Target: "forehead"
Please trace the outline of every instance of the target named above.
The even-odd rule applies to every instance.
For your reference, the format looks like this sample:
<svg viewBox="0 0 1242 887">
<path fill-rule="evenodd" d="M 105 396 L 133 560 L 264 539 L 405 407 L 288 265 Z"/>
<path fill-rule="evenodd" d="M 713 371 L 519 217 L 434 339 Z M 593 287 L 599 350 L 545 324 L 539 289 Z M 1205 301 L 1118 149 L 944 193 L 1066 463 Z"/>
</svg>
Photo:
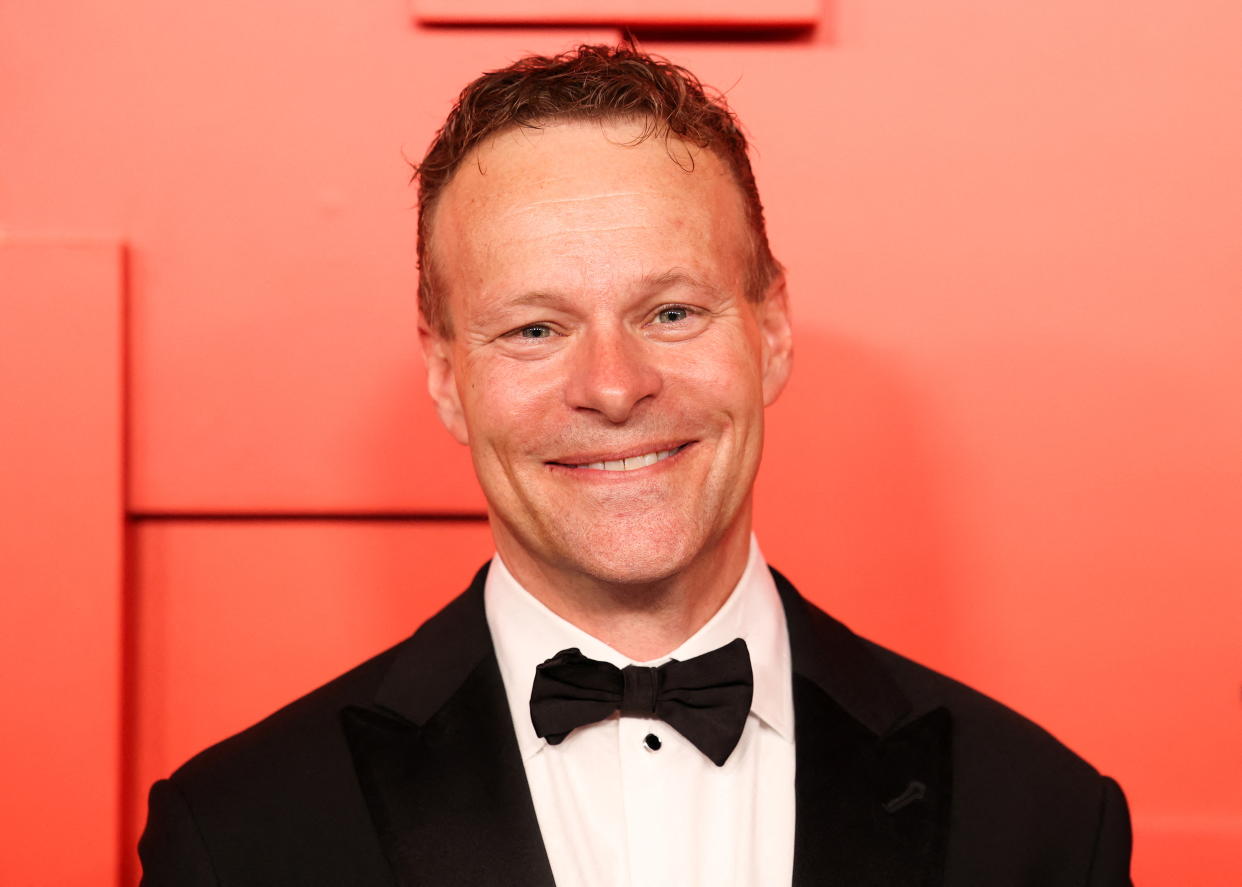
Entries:
<svg viewBox="0 0 1242 887">
<path fill-rule="evenodd" d="M 582 196 L 583 188 L 606 192 L 610 186 L 621 191 L 637 183 L 678 192 L 686 196 L 708 197 L 732 184 L 731 173 L 716 154 L 671 135 L 647 132 L 646 125 L 638 121 L 603 120 L 552 122 L 537 128 L 511 127 L 487 139 L 463 159 L 441 198 L 477 206 L 503 208 L 507 202 Z"/>
<path fill-rule="evenodd" d="M 642 140 L 643 124 L 623 121 L 573 121 L 534 129 L 514 128 L 499 133 L 468 154 L 440 196 L 432 221 L 432 245 L 440 271 L 468 273 L 480 264 L 494 265 L 499 253 L 518 247 L 524 254 L 541 244 L 559 253 L 582 246 L 599 259 L 603 239 L 617 252 L 697 246 L 701 249 L 734 249 L 747 230 L 742 196 L 726 164 L 713 152 L 658 133 Z"/>
</svg>

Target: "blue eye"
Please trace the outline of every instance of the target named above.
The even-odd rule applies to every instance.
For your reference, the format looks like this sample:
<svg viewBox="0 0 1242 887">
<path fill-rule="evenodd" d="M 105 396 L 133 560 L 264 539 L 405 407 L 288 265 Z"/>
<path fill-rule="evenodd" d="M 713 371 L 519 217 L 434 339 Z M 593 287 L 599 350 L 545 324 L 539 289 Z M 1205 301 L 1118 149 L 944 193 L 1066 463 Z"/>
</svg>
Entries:
<svg viewBox="0 0 1242 887">
<path fill-rule="evenodd" d="M 662 323 L 676 323 L 685 320 L 689 315 L 689 309 L 682 306 L 670 306 L 659 311 L 656 316 L 657 322 Z"/>
</svg>

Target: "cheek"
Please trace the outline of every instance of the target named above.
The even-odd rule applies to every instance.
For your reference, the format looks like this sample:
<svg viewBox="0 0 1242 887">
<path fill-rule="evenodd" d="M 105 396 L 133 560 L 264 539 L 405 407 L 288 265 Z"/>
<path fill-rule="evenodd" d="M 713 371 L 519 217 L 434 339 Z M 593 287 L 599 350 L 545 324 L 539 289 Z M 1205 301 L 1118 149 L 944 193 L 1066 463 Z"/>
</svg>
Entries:
<svg viewBox="0 0 1242 887">
<path fill-rule="evenodd" d="M 745 341 L 723 343 L 718 347 L 680 362 L 675 370 L 680 380 L 680 386 L 691 401 L 698 400 L 702 406 L 738 417 L 762 410 L 762 386 L 757 355 Z"/>
<path fill-rule="evenodd" d="M 474 366 L 461 392 L 471 439 L 479 443 L 486 442 L 492 450 L 525 450 L 547 434 L 547 424 L 552 421 L 557 395 L 555 382 L 529 367 L 515 366 L 511 363 L 490 363 L 485 366 Z"/>
</svg>

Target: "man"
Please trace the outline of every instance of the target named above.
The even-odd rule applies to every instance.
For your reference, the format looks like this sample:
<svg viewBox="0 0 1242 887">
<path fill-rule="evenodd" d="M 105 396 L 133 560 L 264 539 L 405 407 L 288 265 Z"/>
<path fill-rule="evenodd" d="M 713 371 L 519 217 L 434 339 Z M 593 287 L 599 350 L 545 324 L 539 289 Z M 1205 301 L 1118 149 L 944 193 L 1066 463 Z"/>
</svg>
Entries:
<svg viewBox="0 0 1242 887">
<path fill-rule="evenodd" d="M 790 374 L 791 342 L 783 274 L 770 253 L 744 140 L 724 106 L 708 99 L 689 73 L 626 48 L 584 47 L 555 59 L 528 58 L 469 85 L 420 166 L 420 309 L 430 391 L 445 427 L 471 450 L 498 552 L 465 593 L 406 641 L 196 758 L 153 788 L 141 851 L 147 884 L 886 885 L 1128 885 L 1129 820 L 1121 790 L 1030 722 L 972 691 L 859 638 L 807 602 L 765 563 L 751 532 L 751 491 L 761 455 L 764 407 L 776 399 Z"/>
</svg>

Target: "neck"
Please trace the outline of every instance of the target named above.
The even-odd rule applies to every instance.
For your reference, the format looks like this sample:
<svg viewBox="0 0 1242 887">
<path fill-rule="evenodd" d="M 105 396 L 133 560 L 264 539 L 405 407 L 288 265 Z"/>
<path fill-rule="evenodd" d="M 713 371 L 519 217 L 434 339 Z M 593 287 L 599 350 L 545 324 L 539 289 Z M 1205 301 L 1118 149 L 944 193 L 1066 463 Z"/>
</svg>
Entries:
<svg viewBox="0 0 1242 887">
<path fill-rule="evenodd" d="M 673 651 L 711 619 L 727 599 L 744 572 L 749 556 L 750 516 L 748 508 L 720 539 L 704 547 L 673 575 L 622 583 L 598 578 L 573 567 L 550 563 L 539 558 L 510 535 L 494 530 L 496 545 L 505 566 L 527 591 L 556 614 L 631 659 L 641 662 L 657 659 Z"/>
</svg>

